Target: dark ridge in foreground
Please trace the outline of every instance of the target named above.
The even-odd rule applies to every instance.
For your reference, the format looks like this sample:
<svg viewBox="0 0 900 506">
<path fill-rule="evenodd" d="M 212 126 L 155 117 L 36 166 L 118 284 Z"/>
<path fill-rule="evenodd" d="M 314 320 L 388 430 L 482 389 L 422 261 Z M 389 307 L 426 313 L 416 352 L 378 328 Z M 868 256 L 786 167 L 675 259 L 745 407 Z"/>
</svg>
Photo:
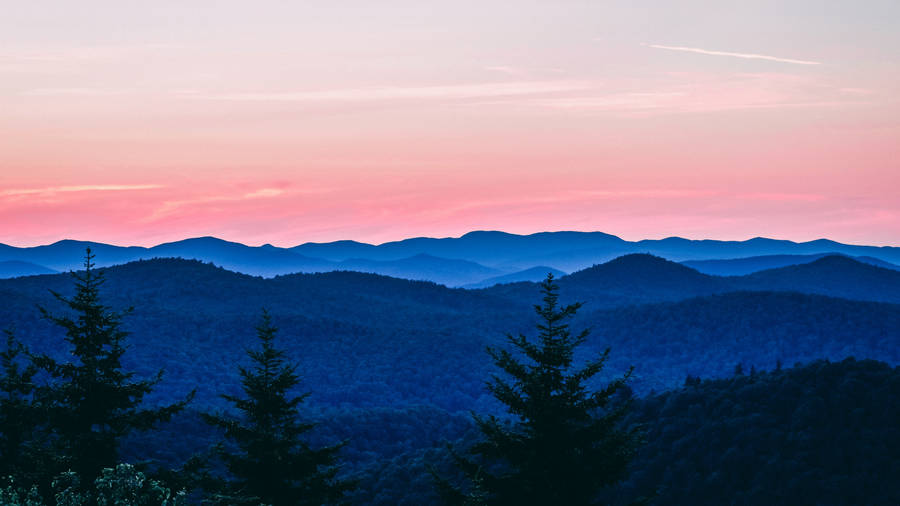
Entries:
<svg viewBox="0 0 900 506">
<path fill-rule="evenodd" d="M 645 426 L 647 443 L 633 464 L 633 473 L 625 485 L 625 500 L 658 490 L 654 503 L 660 506 L 690 504 L 699 506 L 779 504 L 822 505 L 900 504 L 900 433 L 897 423 L 900 418 L 900 368 L 870 360 L 847 359 L 839 363 L 820 361 L 788 370 L 751 374 L 748 370 L 727 380 L 690 380 L 684 387 L 636 402 L 631 421 Z"/>
<path fill-rule="evenodd" d="M 900 412 L 900 369 L 878 361 L 848 359 L 838 362 L 818 361 L 779 370 L 751 371 L 717 380 L 690 378 L 683 385 L 662 393 L 633 399 L 627 423 L 642 425 L 646 442 L 639 450 L 627 481 L 604 496 L 602 504 L 624 506 L 641 497 L 653 497 L 651 504 L 666 506 L 690 504 L 700 506 L 782 504 L 817 506 L 891 505 L 900 503 L 900 459 L 900 431 L 896 430 Z M 354 503 L 378 506 L 439 505 L 428 469 L 451 470 L 453 461 L 442 444 L 437 441 L 396 455 L 368 473 L 363 473 L 359 491 L 354 496 Z M 477 439 L 471 419 L 446 417 L 459 439 L 452 447 L 465 449 Z M 440 421 L 427 422 L 422 416 L 443 417 L 442 413 L 419 411 L 408 416 L 439 431 Z M 400 420 L 381 419 L 389 431 L 406 429 Z"/>
<path fill-rule="evenodd" d="M 416 282 L 372 274 L 345 272 L 288 275 L 269 279 L 239 274 L 196 261 L 164 259 L 144 261 L 106 269 L 105 303 L 113 308 L 136 307 L 125 323 L 134 336 L 128 358 L 139 371 L 150 374 L 156 366 L 166 368 L 170 391 L 159 393 L 164 397 L 186 394 L 196 384 L 199 403 L 218 404 L 216 388 L 236 386 L 229 369 L 254 335 L 254 322 L 263 306 L 271 312 L 292 357 L 299 361 L 309 384 L 323 405 L 353 402 L 362 406 L 431 404 L 450 411 L 467 411 L 473 404 L 484 403 L 483 376 L 489 363 L 483 347 L 502 342 L 507 332 L 528 332 L 533 322 L 532 300 L 537 292 L 530 283 L 504 285 L 509 291 L 452 289 L 430 282 Z M 594 329 L 585 349 L 594 352 L 613 347 L 612 371 L 643 363 L 633 383 L 636 390 L 663 389 L 680 383 L 686 374 L 726 375 L 738 360 L 749 367 L 772 368 L 778 359 L 786 363 L 824 358 L 841 359 L 851 355 L 900 363 L 900 306 L 788 292 L 732 292 L 666 302 L 675 292 L 645 290 L 644 305 L 621 306 L 623 295 L 609 295 L 589 281 L 579 285 L 566 277 L 560 281 L 564 301 L 587 300 L 577 322 Z M 36 303 L 55 311 L 59 308 L 47 289 L 71 295 L 72 285 L 68 274 L 0 280 L 0 323 L 16 326 L 18 336 L 39 351 L 53 352 L 58 332 L 39 318 Z M 701 275 L 681 266 L 644 255 L 616 263 L 632 267 L 644 262 L 667 270 L 673 266 L 689 280 Z"/>
</svg>

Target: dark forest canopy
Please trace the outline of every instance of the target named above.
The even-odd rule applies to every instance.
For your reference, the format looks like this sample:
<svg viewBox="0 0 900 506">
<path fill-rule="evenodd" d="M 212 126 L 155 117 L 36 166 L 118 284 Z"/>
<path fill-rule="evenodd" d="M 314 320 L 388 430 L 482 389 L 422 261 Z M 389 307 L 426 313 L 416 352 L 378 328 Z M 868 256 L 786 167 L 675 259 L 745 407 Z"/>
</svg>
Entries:
<svg viewBox="0 0 900 506">
<path fill-rule="evenodd" d="M 450 289 L 441 285 L 352 272 L 292 275 L 266 279 L 239 274 L 196 261 L 166 259 L 137 262 L 104 270 L 103 302 L 113 310 L 136 307 L 122 327 L 131 333 L 123 365 L 145 379 L 164 368 L 166 381 L 146 397 L 151 404 L 176 403 L 196 387 L 198 396 L 185 413 L 148 437 L 133 437 L 122 449 L 131 462 L 148 459 L 173 466 L 217 439 L 200 421 L 198 412 L 228 408 L 218 395 L 240 393 L 240 382 L 234 372 L 253 343 L 253 328 L 262 307 L 270 309 L 288 358 L 303 371 L 303 387 L 314 393 L 307 405 L 309 417 L 320 423 L 312 437 L 317 446 L 333 445 L 349 438 L 343 450 L 344 472 L 361 481 L 353 499 L 364 504 L 422 504 L 434 492 L 423 466 L 426 461 L 442 462 L 441 441 L 462 438 L 470 428 L 468 412 L 499 413 L 499 405 L 483 387 L 491 366 L 484 347 L 502 344 L 505 333 L 529 330 L 537 284 L 524 282 L 480 290 Z M 645 255 L 633 255 L 560 279 L 562 303 L 586 302 L 572 325 L 593 330 L 576 362 L 612 346 L 608 371 L 622 371 L 635 364 L 631 385 L 645 407 L 657 397 L 650 393 L 681 388 L 687 378 L 730 378 L 738 365 L 746 373 L 775 369 L 778 364 L 810 363 L 819 359 L 874 358 L 893 366 L 900 362 L 900 305 L 872 300 L 895 300 L 898 286 L 891 277 L 845 258 L 824 258 L 809 264 L 745 277 L 739 287 L 733 279 L 705 276 L 678 264 Z M 16 336 L 33 350 L 60 358 L 60 331 L 41 319 L 35 305 L 55 308 L 50 289 L 70 297 L 74 292 L 69 275 L 47 275 L 0 281 L 0 323 L 15 326 Z M 708 385 L 731 385 L 737 378 L 699 384 L 718 397 L 737 394 Z M 670 476 L 643 478 L 637 472 L 633 478 L 666 484 Z M 757 423 L 748 407 L 743 423 Z M 721 490 L 736 490 L 734 484 L 718 485 Z M 690 406 L 688 419 L 701 412 Z"/>
<path fill-rule="evenodd" d="M 281 329 L 288 353 L 302 365 L 308 382 L 323 405 L 355 404 L 363 407 L 429 404 L 452 412 L 491 407 L 481 385 L 489 363 L 483 346 L 500 343 L 505 332 L 525 331 L 537 285 L 528 282 L 485 290 L 449 289 L 440 285 L 351 272 L 282 276 L 270 280 L 238 274 L 198 262 L 168 259 L 138 262 L 106 270 L 106 303 L 113 308 L 140 307 L 123 325 L 134 334 L 127 365 L 149 376 L 164 367 L 171 390 L 154 394 L 163 402 L 187 394 L 196 384 L 199 406 L 219 403 L 211 385 L 222 385 L 236 394 L 238 386 L 230 374 L 253 333 L 253 322 L 261 307 L 269 308 Z M 589 355 L 610 346 L 617 350 L 609 365 L 616 371 L 641 362 L 632 385 L 639 393 L 678 386 L 686 375 L 713 377 L 729 374 L 738 361 L 748 368 L 772 369 L 777 361 L 788 364 L 819 359 L 872 358 L 900 364 L 900 306 L 784 291 L 731 292 L 697 297 L 688 284 L 674 285 L 664 293 L 649 289 L 639 297 L 652 303 L 611 306 L 611 296 L 592 281 L 592 270 L 560 279 L 562 302 L 585 301 L 576 323 L 594 330 L 584 349 Z M 0 321 L 14 325 L 20 338 L 39 351 L 53 352 L 58 332 L 38 315 L 35 304 L 53 307 L 48 288 L 70 296 L 72 289 L 68 275 L 51 275 L 0 281 Z M 621 261 L 630 265 L 634 283 L 669 285 L 638 269 L 649 262 L 664 277 L 671 267 L 696 272 L 660 259 L 638 257 Z M 664 302 L 681 285 L 691 298 Z"/>
<path fill-rule="evenodd" d="M 640 495 L 653 488 L 659 490 L 655 505 L 737 505 L 778 504 L 807 505 L 868 504 L 900 504 L 900 414 L 900 369 L 877 361 L 848 359 L 836 364 L 821 360 L 802 367 L 764 373 L 746 373 L 727 379 L 689 382 L 684 387 L 636 402 L 631 420 L 645 426 L 647 443 L 633 465 L 633 472 L 620 497 Z"/>
<path fill-rule="evenodd" d="M 891 505 L 900 503 L 900 427 L 900 369 L 877 361 L 848 359 L 840 362 L 817 361 L 801 366 L 766 372 L 755 371 L 716 380 L 691 379 L 682 387 L 633 401 L 627 422 L 641 426 L 646 440 L 632 463 L 625 483 L 603 495 L 608 504 L 625 506 L 640 497 L 654 495 L 651 504 L 663 506 L 688 504 L 701 506 L 779 504 L 804 505 Z M 438 504 L 426 478 L 418 478 L 430 464 L 451 468 L 448 457 L 438 449 L 428 449 L 389 459 L 361 483 L 361 504 L 411 506 L 421 504 Z M 471 426 L 460 444 L 477 440 L 477 430 Z"/>
</svg>

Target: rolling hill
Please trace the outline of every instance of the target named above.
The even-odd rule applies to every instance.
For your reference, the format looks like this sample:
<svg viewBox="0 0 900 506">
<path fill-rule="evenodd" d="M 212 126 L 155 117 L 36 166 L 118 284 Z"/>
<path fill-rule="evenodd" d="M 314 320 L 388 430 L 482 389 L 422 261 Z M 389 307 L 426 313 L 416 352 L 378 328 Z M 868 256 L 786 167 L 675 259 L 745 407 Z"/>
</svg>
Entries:
<svg viewBox="0 0 900 506">
<path fill-rule="evenodd" d="M 490 287 L 499 284 L 517 283 L 525 281 L 536 282 L 543 280 L 550 272 L 557 278 L 565 276 L 565 272 L 546 266 L 538 266 L 521 271 L 489 278 L 477 282 L 464 285 L 462 288 L 473 289 Z"/>
<path fill-rule="evenodd" d="M 161 367 L 166 373 L 148 401 L 169 403 L 196 388 L 197 396 L 187 413 L 148 438 L 127 441 L 128 454 L 177 464 L 215 438 L 197 418 L 197 412 L 224 408 L 220 394 L 238 394 L 240 387 L 236 366 L 246 364 L 245 349 L 253 345 L 261 307 L 269 309 L 279 330 L 279 344 L 298 365 L 304 390 L 314 393 L 305 404 L 308 416 L 325 422 L 315 442 L 330 443 L 352 438 L 344 452 L 348 470 L 366 479 L 358 503 L 369 503 L 377 490 L 380 504 L 400 504 L 398 497 L 423 497 L 431 487 L 425 478 L 407 476 L 412 461 L 441 447 L 441 438 L 458 438 L 467 428 L 468 412 L 498 413 L 497 401 L 484 389 L 484 381 L 494 369 L 484 346 L 505 346 L 506 333 L 534 335 L 533 305 L 540 295 L 534 282 L 520 282 L 476 290 L 454 289 L 438 284 L 349 271 L 282 275 L 272 278 L 253 277 L 194 260 L 153 258 L 104 269 L 103 302 L 114 309 L 135 308 L 123 321 L 130 335 L 123 363 L 140 377 L 152 377 Z M 586 298 L 572 329 L 593 329 L 575 360 L 581 361 L 612 348 L 601 379 L 615 377 L 634 365 L 632 388 L 640 397 L 680 387 L 688 377 L 730 378 L 739 364 L 745 372 L 777 369 L 778 364 L 809 363 L 819 359 L 876 358 L 893 366 L 900 363 L 900 305 L 811 294 L 803 290 L 886 298 L 897 292 L 897 281 L 882 269 L 841 257 L 827 257 L 785 272 L 765 271 L 746 277 L 726 278 L 704 275 L 685 266 L 650 255 L 630 255 L 560 278 L 562 304 Z M 60 329 L 41 319 L 36 304 L 56 314 L 65 310 L 48 290 L 73 294 L 71 276 L 58 274 L 0 280 L 0 327 L 10 326 L 32 350 L 66 358 Z M 711 393 L 710 404 L 738 391 Z M 644 487 L 641 475 L 635 477 L 634 486 Z"/>
<path fill-rule="evenodd" d="M 681 261 L 682 264 L 706 274 L 724 276 L 740 276 L 763 270 L 809 263 L 826 256 L 841 255 L 838 253 L 831 252 L 811 255 L 772 255 L 727 259 L 697 260 Z M 900 270 L 900 266 L 871 257 L 859 256 L 851 258 L 860 262 L 884 268 L 895 270 Z"/>
<path fill-rule="evenodd" d="M 250 338 L 261 307 L 266 307 L 275 317 L 293 357 L 300 361 L 306 379 L 325 405 L 350 399 L 365 405 L 428 403 L 453 411 L 488 402 L 481 385 L 488 362 L 483 346 L 502 343 L 506 332 L 530 332 L 534 321 L 532 305 L 540 294 L 535 283 L 517 283 L 479 290 L 452 289 L 436 284 L 347 271 L 280 276 L 270 279 L 242 275 L 196 261 L 160 259 L 136 262 L 107 269 L 106 302 L 114 308 L 136 307 L 126 325 L 134 333 L 132 365 L 148 374 L 161 364 L 177 386 L 172 392 L 197 384 L 204 402 L 214 402 L 217 387 L 236 387 L 229 373 Z M 821 269 L 789 279 L 777 275 L 779 291 L 771 291 L 765 279 L 752 279 L 758 291 L 733 291 L 731 287 L 679 264 L 638 254 L 560 279 L 563 301 L 585 300 L 577 323 L 596 329 L 587 349 L 597 351 L 608 344 L 615 350 L 612 370 L 640 363 L 636 389 L 667 388 L 681 381 L 685 374 L 721 375 L 737 362 L 768 368 L 776 362 L 855 356 L 900 362 L 900 306 L 798 293 L 804 290 L 835 292 L 834 286 L 806 281 L 829 271 L 828 258 L 804 267 Z M 0 309 L 0 326 L 14 325 L 22 338 L 36 348 L 52 352 L 59 333 L 40 319 L 35 304 L 59 310 L 48 289 L 71 294 L 71 278 L 63 274 L 0 280 L 0 297 L 9 302 Z M 897 286 L 886 286 L 878 279 L 863 278 L 887 294 L 896 293 Z M 863 269 L 883 270 L 862 264 Z"/>
<path fill-rule="evenodd" d="M 821 258 L 809 263 L 756 272 L 736 279 L 737 285 L 746 290 L 787 290 L 827 295 L 852 299 L 892 302 L 900 303 L 900 271 L 878 267 L 843 256 L 834 255 Z"/>
<path fill-rule="evenodd" d="M 471 261 L 454 259 L 447 259 L 425 254 L 418 254 L 411 257 L 395 260 L 387 260 L 349 259 L 341 261 L 339 265 L 341 269 L 359 272 L 368 272 L 406 279 L 431 281 L 452 287 L 479 281 L 497 276 L 501 271 L 487 267 Z"/>
<path fill-rule="evenodd" d="M 563 290 L 592 307 L 608 307 L 677 300 L 692 297 L 738 291 L 792 291 L 853 299 L 900 303 L 900 271 L 878 267 L 843 256 L 827 256 L 806 264 L 760 271 L 748 275 L 724 277 L 704 274 L 681 264 L 646 254 L 631 254 L 571 274 L 559 279 L 559 284 Z M 522 283 L 499 285 L 484 289 L 487 293 L 519 300 L 538 289 L 535 283 Z"/>
<path fill-rule="evenodd" d="M 57 271 L 29 262 L 12 260 L 0 261 L 0 279 L 16 277 L 58 273 Z"/>
<path fill-rule="evenodd" d="M 448 258 L 466 259 L 488 266 L 510 271 L 545 265 L 569 272 L 580 270 L 628 253 L 647 253 L 678 261 L 732 258 L 766 255 L 800 255 L 838 253 L 854 256 L 868 256 L 892 263 L 900 263 L 900 248 L 848 245 L 824 239 L 806 242 L 798 242 L 760 238 L 742 241 L 692 240 L 675 237 L 657 240 L 626 241 L 618 237 L 600 232 L 546 232 L 527 235 L 519 235 L 493 231 L 478 231 L 468 233 L 458 238 L 415 238 L 375 245 L 346 241 L 330 243 L 305 243 L 291 249 L 302 254 L 337 260 L 353 257 L 361 257 L 381 260 L 402 258 L 422 253 Z"/>
<path fill-rule="evenodd" d="M 900 248 L 850 245 L 824 240 L 801 243 L 761 238 L 742 241 L 689 240 L 675 237 L 658 240 L 628 241 L 602 232 L 548 232 L 525 235 L 477 230 L 456 238 L 415 238 L 375 245 L 352 241 L 338 241 L 330 243 L 306 243 L 290 248 L 282 248 L 270 245 L 250 246 L 209 237 L 182 240 L 150 247 L 122 247 L 96 243 L 66 240 L 49 245 L 25 248 L 0 245 L 0 261 L 26 261 L 60 271 L 80 268 L 83 249 L 89 245 L 98 256 L 98 265 L 107 266 L 156 257 L 197 259 L 249 274 L 269 277 L 289 273 L 357 269 L 413 279 L 424 279 L 456 286 L 479 283 L 488 278 L 524 271 L 536 267 L 547 267 L 572 273 L 632 253 L 646 253 L 676 261 L 685 261 L 701 270 L 726 274 L 745 274 L 760 267 L 771 268 L 804 261 L 803 256 L 820 256 L 834 253 L 859 257 L 863 261 L 887 267 L 900 263 Z M 741 259 L 773 255 L 798 257 L 793 259 Z M 703 263 L 711 259 L 732 259 L 725 263 Z M 416 264 L 430 264 L 418 269 Z"/>
</svg>

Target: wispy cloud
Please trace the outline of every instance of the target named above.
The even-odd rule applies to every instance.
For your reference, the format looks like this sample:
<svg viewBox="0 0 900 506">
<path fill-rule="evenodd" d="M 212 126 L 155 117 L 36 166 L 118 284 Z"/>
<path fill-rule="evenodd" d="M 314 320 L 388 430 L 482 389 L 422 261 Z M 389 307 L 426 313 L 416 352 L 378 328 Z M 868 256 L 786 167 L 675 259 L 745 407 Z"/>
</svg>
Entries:
<svg viewBox="0 0 900 506">
<path fill-rule="evenodd" d="M 826 198 L 824 195 L 803 193 L 748 193 L 737 195 L 737 198 L 752 200 L 774 201 L 787 202 L 816 202 L 824 200 Z"/>
<path fill-rule="evenodd" d="M 683 72 L 669 74 L 650 81 L 618 81 L 588 90 L 544 96 L 527 97 L 514 99 L 517 104 L 526 103 L 539 107 L 583 114 L 610 113 L 631 117 L 643 117 L 662 114 L 701 113 L 736 111 L 815 108 L 840 108 L 867 104 L 869 97 L 862 93 L 848 93 L 813 76 L 776 73 L 692 73 Z M 486 102 L 500 104 L 511 101 L 504 98 L 498 98 Z"/>
<path fill-rule="evenodd" d="M 278 188 L 263 188 L 243 195 L 244 199 L 260 198 L 275 197 L 284 194 L 285 190 Z"/>
<path fill-rule="evenodd" d="M 113 191 L 127 191 L 146 190 L 163 188 L 163 185 L 153 184 L 143 184 L 141 185 L 84 185 L 62 186 L 35 188 L 24 188 L 18 189 L 0 190 L 0 196 L 44 195 L 49 194 L 74 192 Z"/>
<path fill-rule="evenodd" d="M 523 70 L 515 67 L 500 65 L 492 65 L 483 67 L 484 70 L 493 72 L 497 72 L 509 75 L 521 75 L 525 73 Z"/>
<path fill-rule="evenodd" d="M 162 202 L 158 209 L 144 219 L 145 222 L 151 222 L 170 215 L 185 207 L 198 206 L 212 204 L 235 203 L 275 198 L 287 194 L 288 189 L 265 187 L 244 193 L 227 195 L 204 195 L 175 200 L 169 200 Z M 292 194 L 311 194 L 324 193 L 331 190 L 323 188 L 311 188 L 307 189 L 296 189 L 289 192 Z"/>
<path fill-rule="evenodd" d="M 5 48 L 0 51 L 0 72 L 23 72 L 28 73 L 35 72 L 42 73 L 49 72 L 53 73 L 61 71 L 75 69 L 85 65 L 101 63 L 113 63 L 160 51 L 178 49 L 182 46 L 163 43 L 147 43 L 147 44 L 67 47 L 30 49 L 26 48 Z"/>
<path fill-rule="evenodd" d="M 521 78 L 527 76 L 533 76 L 553 74 L 564 74 L 566 71 L 560 68 L 551 67 L 527 68 L 505 65 L 487 65 L 481 68 L 486 71 L 502 73 L 511 76 L 515 76 Z"/>
<path fill-rule="evenodd" d="M 96 88 L 76 87 L 74 88 L 38 88 L 22 91 L 20 94 L 24 96 L 36 96 L 41 97 L 45 96 L 100 97 L 128 94 L 132 90 L 109 88 Z"/>
<path fill-rule="evenodd" d="M 681 198 L 694 198 L 714 196 L 718 195 L 718 192 L 710 190 L 688 189 L 679 190 L 671 189 L 652 189 L 622 190 L 611 191 L 605 190 L 588 190 L 576 192 L 576 195 L 587 198 L 620 198 L 624 199 L 635 198 L 647 198 L 651 199 L 668 198 L 678 199 Z"/>
<path fill-rule="evenodd" d="M 679 46 L 672 46 L 653 44 L 641 44 L 644 46 L 652 48 L 674 51 L 687 52 L 707 55 L 720 56 L 726 56 L 747 59 L 755 59 L 802 65 L 820 65 L 822 62 L 785 58 L 767 55 L 748 53 L 743 53 L 709 50 L 705 49 Z"/>
<path fill-rule="evenodd" d="M 231 101 L 276 101 L 299 102 L 355 102 L 397 100 L 464 99 L 546 94 L 587 89 L 591 87 L 590 83 L 579 81 L 553 80 L 551 81 L 530 81 L 469 84 L 434 86 L 392 87 L 286 92 L 205 93 L 185 93 L 181 95 L 185 98 Z"/>
</svg>

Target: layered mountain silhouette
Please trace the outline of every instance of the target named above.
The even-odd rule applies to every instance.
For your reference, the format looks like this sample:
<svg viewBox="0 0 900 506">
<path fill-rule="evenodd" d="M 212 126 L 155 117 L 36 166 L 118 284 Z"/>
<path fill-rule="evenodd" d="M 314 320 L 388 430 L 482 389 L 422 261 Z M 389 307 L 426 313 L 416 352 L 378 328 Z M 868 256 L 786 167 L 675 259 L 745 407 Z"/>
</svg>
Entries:
<svg viewBox="0 0 900 506">
<path fill-rule="evenodd" d="M 900 302 L 900 271 L 878 267 L 857 261 L 848 257 L 833 255 L 818 259 L 810 263 L 760 271 L 743 277 L 736 278 L 738 285 L 744 289 L 787 290 L 828 295 L 852 299 Z"/>
<path fill-rule="evenodd" d="M 811 255 L 769 255 L 740 258 L 704 260 L 695 260 L 681 261 L 682 264 L 707 274 L 726 276 L 744 275 L 763 270 L 809 263 L 825 256 L 834 255 L 839 255 L 839 253 L 830 252 Z M 900 265 L 895 264 L 867 256 L 856 256 L 851 258 L 864 263 L 895 270 L 900 270 Z"/>
<path fill-rule="evenodd" d="M 395 277 L 414 280 L 426 280 L 450 286 L 454 286 L 481 281 L 487 278 L 492 278 L 503 272 L 471 261 L 437 257 L 422 253 L 406 258 L 395 260 L 377 260 L 354 258 L 341 261 L 337 265 L 343 270 L 375 273 Z"/>
<path fill-rule="evenodd" d="M 12 278 L 16 277 L 58 273 L 59 272 L 46 267 L 29 262 L 12 260 L 0 261 L 0 278 Z"/>
<path fill-rule="evenodd" d="M 507 333 L 533 333 L 533 305 L 540 292 L 535 282 L 519 282 L 475 290 L 452 289 L 432 282 L 411 281 L 369 273 L 341 271 L 262 278 L 236 273 L 198 261 L 171 259 L 143 260 L 106 269 L 105 303 L 114 308 L 136 307 L 127 324 L 133 336 L 133 367 L 149 375 L 161 366 L 179 387 L 167 394 L 181 395 L 197 385 L 202 403 L 216 403 L 219 386 L 232 384 L 231 365 L 253 341 L 259 308 L 266 307 L 275 316 L 286 346 L 299 361 L 309 388 L 325 403 L 351 402 L 365 406 L 433 404 L 452 412 L 464 412 L 483 401 L 483 377 L 491 365 L 483 346 L 502 344 Z M 678 263 L 643 254 L 630 255 L 558 279 L 563 303 L 584 301 L 574 328 L 592 327 L 587 352 L 600 352 L 608 345 L 615 349 L 609 371 L 620 371 L 639 361 L 641 366 L 635 387 L 643 390 L 669 388 L 682 383 L 686 374 L 710 376 L 726 375 L 737 362 L 771 369 L 778 359 L 787 364 L 820 358 L 872 358 L 900 364 L 900 273 L 840 257 L 825 257 L 813 263 L 730 278 L 704 275 Z M 72 294 L 71 276 L 58 274 L 0 280 L 0 325 L 16 327 L 17 335 L 37 351 L 54 353 L 55 329 L 41 318 L 34 305 L 61 310 L 49 290 Z M 400 370 L 396 364 L 412 364 Z"/>
<path fill-rule="evenodd" d="M 463 286 L 463 288 L 473 289 L 490 287 L 495 285 L 522 282 L 537 282 L 546 278 L 548 274 L 552 274 L 558 278 L 566 275 L 565 272 L 546 266 L 539 266 L 521 271 L 489 278 Z"/>
<path fill-rule="evenodd" d="M 376 246 L 348 241 L 328 243 L 306 243 L 291 249 L 302 254 L 335 260 L 356 257 L 379 259 L 395 259 L 421 253 L 450 258 L 462 258 L 493 267 L 520 270 L 540 265 L 547 265 L 564 271 L 571 272 L 629 253 L 649 253 L 675 261 L 733 258 L 778 254 L 797 255 L 836 253 L 857 256 L 868 256 L 893 263 L 900 262 L 900 248 L 848 245 L 825 239 L 803 242 L 757 238 L 743 241 L 691 240 L 675 237 L 658 240 L 626 241 L 616 236 L 599 232 L 546 232 L 527 235 L 518 235 L 495 231 L 475 231 L 456 238 L 417 238 L 385 243 Z"/>
<path fill-rule="evenodd" d="M 732 276 L 711 275 L 659 255 L 598 249 L 562 250 L 521 249 L 517 258 L 574 258 L 593 250 L 599 259 L 567 276 L 545 263 L 509 273 L 515 263 L 486 251 L 479 261 L 401 250 L 402 257 L 359 258 L 360 248 L 375 252 L 379 246 L 344 243 L 344 253 L 329 258 L 311 249 L 299 251 L 266 245 L 257 248 L 207 237 L 146 248 L 126 248 L 67 240 L 56 247 L 74 258 L 54 259 L 54 244 L 40 249 L 0 247 L 0 257 L 33 253 L 53 269 L 78 268 L 86 245 L 94 249 L 99 264 L 128 262 L 103 268 L 102 302 L 113 310 L 135 307 L 122 323 L 130 335 L 123 365 L 139 378 L 152 378 L 161 367 L 166 375 L 146 401 L 169 404 L 196 389 L 196 396 L 187 413 L 145 440 L 135 439 L 122 446 L 124 454 L 176 465 L 208 447 L 213 437 L 196 413 L 226 409 L 220 394 L 241 392 L 235 365 L 246 364 L 245 350 L 255 345 L 260 308 L 267 307 L 279 329 L 279 344 L 302 373 L 304 389 L 314 392 L 305 405 L 326 435 L 315 443 L 349 440 L 345 450 L 346 470 L 368 479 L 365 491 L 392 489 L 397 497 L 409 494 L 411 456 L 427 453 L 420 467 L 432 466 L 435 441 L 462 437 L 470 423 L 470 412 L 499 414 L 497 403 L 485 390 L 484 379 L 496 371 L 484 347 L 508 346 L 508 335 L 536 335 L 533 305 L 541 297 L 537 281 L 552 271 L 558 279 L 562 304 L 584 301 L 571 329 L 592 329 L 575 360 L 586 361 L 612 348 L 602 374 L 614 379 L 635 366 L 630 385 L 638 396 L 636 416 L 654 433 L 653 453 L 644 453 L 634 480 L 647 481 L 649 490 L 680 485 L 701 459 L 721 468 L 748 460 L 734 449 L 757 448 L 762 465 L 779 455 L 786 471 L 817 468 L 823 460 L 807 448 L 820 449 L 835 437 L 823 429 L 808 445 L 812 426 L 876 428 L 867 446 L 852 454 L 862 463 L 873 455 L 890 464 L 892 455 L 882 437 L 895 413 L 875 418 L 857 408 L 860 397 L 870 406 L 889 405 L 882 392 L 894 392 L 900 356 L 900 271 L 871 264 L 887 261 L 839 254 L 789 255 L 799 262 Z M 72 314 L 50 293 L 74 294 L 72 276 L 60 273 L 0 280 L 0 328 L 11 327 L 30 350 L 65 360 L 64 331 L 41 318 L 38 305 L 57 315 Z M 842 360 L 875 358 L 886 363 L 858 368 L 846 361 L 838 370 L 824 362 L 806 368 L 786 369 L 794 364 Z M 761 471 L 745 489 L 763 499 L 770 474 Z M 836 451 L 838 469 L 865 475 L 869 470 L 846 465 L 846 444 Z M 0 265 L 34 269 L 44 264 L 9 259 Z M 783 457 L 786 441 L 793 445 L 792 459 L 807 458 L 804 468 Z M 717 478 L 694 488 L 715 491 L 724 486 Z M 452 255 L 452 241 L 439 243 L 445 255 Z M 830 411 L 803 406 L 826 402 Z M 422 473 L 425 489 L 432 490 L 427 473 Z M 822 480 L 803 480 L 816 490 Z M 758 266 L 771 259 L 744 259 Z M 400 504 L 387 493 L 383 504 Z M 449 288 L 456 283 L 473 289 Z M 697 420 L 710 423 L 695 429 Z M 759 389 L 763 382 L 777 388 Z"/>
<path fill-rule="evenodd" d="M 679 300 L 687 298 L 740 291 L 789 291 L 863 300 L 900 303 L 900 271 L 878 267 L 839 255 L 827 256 L 806 264 L 762 271 L 747 275 L 726 277 L 703 274 L 682 264 L 647 254 L 629 254 L 558 279 L 561 289 L 575 299 L 585 301 L 591 308 L 630 305 L 654 302 Z M 498 285 L 483 289 L 486 293 L 512 299 L 521 299 L 537 290 L 537 283 L 518 283 L 506 285 Z"/>
<path fill-rule="evenodd" d="M 28 262 L 56 271 L 79 269 L 84 248 L 89 247 L 97 254 L 98 266 L 110 266 L 141 259 L 164 258 L 196 259 L 247 274 L 268 277 L 286 274 L 350 270 L 376 273 L 409 279 L 431 281 L 451 286 L 486 287 L 492 284 L 534 280 L 536 272 L 542 270 L 574 272 L 632 253 L 646 253 L 676 261 L 710 274 L 741 275 L 764 269 L 806 263 L 830 254 L 848 255 L 882 267 L 899 268 L 900 248 L 850 245 L 824 240 L 801 243 L 760 238 L 743 241 L 719 241 L 672 238 L 631 242 L 602 232 L 549 232 L 526 235 L 487 231 L 469 233 L 457 238 L 415 238 L 375 245 L 351 241 L 339 241 L 328 243 L 306 243 L 289 249 L 269 245 L 251 246 L 210 237 L 193 238 L 149 247 L 124 247 L 92 242 L 65 240 L 50 245 L 25 248 L 0 245 L 0 261 Z"/>
</svg>

